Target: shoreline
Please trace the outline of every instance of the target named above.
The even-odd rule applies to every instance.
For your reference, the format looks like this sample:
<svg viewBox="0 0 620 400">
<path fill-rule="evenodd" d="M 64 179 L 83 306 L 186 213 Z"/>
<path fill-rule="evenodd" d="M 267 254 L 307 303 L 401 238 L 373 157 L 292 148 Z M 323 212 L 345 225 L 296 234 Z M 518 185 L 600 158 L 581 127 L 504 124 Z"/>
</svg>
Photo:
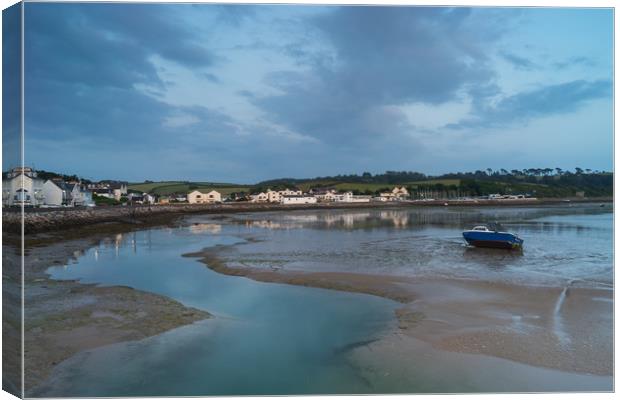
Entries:
<svg viewBox="0 0 620 400">
<path fill-rule="evenodd" d="M 402 277 L 326 272 L 276 272 L 231 267 L 217 257 L 218 247 L 181 255 L 196 258 L 218 273 L 246 277 L 263 282 L 281 283 L 368 294 L 391 299 L 403 304 L 396 312 L 399 335 L 429 344 L 435 349 L 447 352 L 477 354 L 502 358 L 533 366 L 540 366 L 557 370 L 608 376 L 613 373 L 613 359 L 605 359 L 606 348 L 581 346 L 576 353 L 562 348 L 561 338 L 540 332 L 549 332 L 557 322 L 572 334 L 578 330 L 583 335 L 584 324 L 593 322 L 587 318 L 591 308 L 579 304 L 594 297 L 599 298 L 598 305 L 613 307 L 613 290 L 569 288 L 562 309 L 567 318 L 549 318 L 563 289 L 559 287 L 536 288 L 477 281 L 464 281 L 444 279 L 424 280 Z M 73 230 L 59 230 L 26 235 L 26 302 L 32 304 L 56 301 L 72 310 L 54 315 L 52 310 L 35 310 L 51 318 L 56 326 L 46 332 L 42 326 L 26 321 L 26 337 L 31 336 L 26 361 L 27 393 L 45 380 L 55 365 L 80 351 L 108 344 L 148 337 L 210 317 L 207 312 L 192 309 L 166 297 L 121 286 L 99 287 L 74 281 L 58 281 L 50 278 L 44 271 L 51 265 L 65 265 L 84 251 L 117 233 L 162 226 L 179 226 L 185 224 L 184 213 L 175 213 L 146 220 L 141 223 L 106 223 L 80 227 Z M 67 327 L 58 321 L 72 320 L 71 329 L 78 328 L 78 337 L 102 331 L 109 341 L 84 341 L 65 339 L 73 348 L 55 352 L 48 351 L 59 343 L 35 346 L 43 334 L 58 340 L 57 330 Z M 10 272 L 17 256 L 14 246 L 20 241 L 17 236 L 4 233 L 5 270 Z M 132 306 L 146 299 L 160 302 L 149 317 L 131 314 Z M 528 326 L 535 331 L 533 335 L 521 337 L 505 330 L 516 326 Z M 102 298 L 100 309 L 93 309 L 77 300 Z M 146 329 L 124 329 L 119 318 L 123 318 L 128 325 L 152 324 Z M 171 318 L 163 322 L 155 316 L 162 310 L 169 310 Z M 128 306 L 125 314 L 117 311 L 119 299 Z M 441 302 L 432 296 L 453 293 Z M 532 300 L 522 304 L 524 289 Z M 551 354 L 543 352 L 547 345 L 554 349 Z M 573 323 L 584 318 L 586 322 L 578 326 Z M 5 271 L 5 292 L 8 282 Z M 196 310 L 183 316 L 187 310 Z M 42 361 L 32 362 L 42 356 Z"/>
<path fill-rule="evenodd" d="M 81 283 L 75 280 L 53 280 L 46 271 L 50 266 L 68 265 L 85 251 L 109 238 L 111 234 L 105 231 L 120 232 L 120 226 L 115 224 L 102 232 L 95 229 L 79 229 L 71 235 L 45 234 L 25 236 L 25 298 L 24 345 L 25 393 L 26 397 L 49 377 L 54 367 L 77 353 L 110 344 L 142 339 L 212 317 L 207 311 L 186 306 L 169 297 L 124 286 L 103 286 Z M 20 258 L 16 244 L 20 239 L 4 232 L 3 257 L 4 272 L 3 293 L 20 291 L 19 272 Z M 5 303 L 4 333 L 9 339 L 20 335 L 20 321 L 9 321 L 7 311 L 18 316 L 20 310 L 12 310 L 17 305 Z M 5 369 L 4 387 L 19 395 L 21 377 Z M 15 353 L 3 358 L 4 368 L 17 366 L 16 372 L 21 370 L 21 354 Z M 121 228 L 126 231 L 145 228 L 126 225 Z"/>
<path fill-rule="evenodd" d="M 342 209 L 375 209 L 413 207 L 496 207 L 533 206 L 592 203 L 613 203 L 613 198 L 599 198 L 544 199 L 530 200 L 479 200 L 463 201 L 447 200 L 376 202 L 366 203 L 321 203 L 301 205 L 285 205 L 269 203 L 256 203 L 184 204 L 125 206 L 85 208 L 71 208 L 51 209 L 29 208 L 24 209 L 24 232 L 27 234 L 66 230 L 95 224 L 114 223 L 142 227 L 169 223 L 178 217 L 194 214 L 225 214 L 280 211 Z M 22 214 L 20 208 L 10 209 L 2 208 L 3 231 L 21 234 Z"/>
<path fill-rule="evenodd" d="M 527 365 L 574 373 L 607 376 L 613 375 L 613 346 L 613 322 L 611 310 L 609 321 L 596 320 L 594 309 L 604 310 L 613 307 L 613 289 L 551 286 L 528 286 L 509 283 L 451 278 L 422 278 L 335 272 L 274 271 L 245 267 L 229 266 L 217 254 L 224 246 L 182 255 L 195 258 L 216 272 L 232 276 L 241 276 L 258 281 L 344 291 L 372 295 L 390 299 L 402 304 L 395 312 L 399 334 L 429 344 L 436 350 L 459 353 L 476 354 L 506 359 Z"/>
</svg>

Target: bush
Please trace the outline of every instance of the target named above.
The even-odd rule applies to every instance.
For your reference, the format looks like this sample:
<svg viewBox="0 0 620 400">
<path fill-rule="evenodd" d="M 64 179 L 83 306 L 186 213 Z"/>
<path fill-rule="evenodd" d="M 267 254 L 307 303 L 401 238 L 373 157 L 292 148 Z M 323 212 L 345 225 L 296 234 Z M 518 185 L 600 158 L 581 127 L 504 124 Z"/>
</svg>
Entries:
<svg viewBox="0 0 620 400">
<path fill-rule="evenodd" d="M 112 206 L 119 205 L 122 203 L 112 198 L 104 197 L 106 196 L 98 196 L 97 194 L 93 193 L 93 202 L 94 200 L 96 206 Z"/>
</svg>

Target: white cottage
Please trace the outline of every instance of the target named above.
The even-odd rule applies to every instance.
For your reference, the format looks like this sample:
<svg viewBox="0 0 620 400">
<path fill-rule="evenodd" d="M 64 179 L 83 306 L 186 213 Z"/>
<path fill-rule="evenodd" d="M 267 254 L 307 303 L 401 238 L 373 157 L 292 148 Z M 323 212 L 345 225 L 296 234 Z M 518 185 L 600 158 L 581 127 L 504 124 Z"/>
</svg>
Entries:
<svg viewBox="0 0 620 400">
<path fill-rule="evenodd" d="M 317 198 L 313 196 L 305 195 L 289 195 L 287 196 L 282 196 L 281 199 L 281 204 L 312 204 L 317 203 Z"/>
<path fill-rule="evenodd" d="M 258 202 L 267 202 L 269 197 L 268 197 L 267 193 L 262 192 L 260 193 L 249 196 L 251 197 L 251 202 L 257 203 Z"/>
<path fill-rule="evenodd" d="M 7 206 L 37 206 L 43 204 L 44 200 L 42 192 L 44 181 L 38 177 L 36 171 L 28 167 L 17 167 L 6 173 L 6 175 L 3 179 L 3 184 L 2 205 Z"/>
<path fill-rule="evenodd" d="M 43 186 L 42 191 L 44 198 L 44 202 L 46 205 L 57 206 L 61 206 L 65 205 L 69 206 L 84 205 L 84 199 L 82 195 L 82 191 L 80 189 L 80 185 L 76 183 L 68 183 L 60 181 L 47 180 Z"/>
</svg>

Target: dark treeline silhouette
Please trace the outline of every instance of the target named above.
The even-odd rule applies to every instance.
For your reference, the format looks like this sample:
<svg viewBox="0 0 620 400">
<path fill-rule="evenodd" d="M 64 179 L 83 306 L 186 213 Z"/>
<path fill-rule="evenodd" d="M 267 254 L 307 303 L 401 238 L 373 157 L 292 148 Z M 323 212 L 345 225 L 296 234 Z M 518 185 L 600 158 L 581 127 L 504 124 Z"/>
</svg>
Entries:
<svg viewBox="0 0 620 400">
<path fill-rule="evenodd" d="M 452 193 L 456 196 L 463 195 L 479 196 L 493 193 L 504 194 L 515 194 L 520 193 L 543 197 L 575 196 L 578 192 L 583 192 L 587 196 L 613 196 L 613 173 L 577 167 L 573 170 L 566 170 L 559 168 L 531 168 L 518 170 L 496 169 L 477 170 L 473 172 L 456 172 L 433 176 L 411 171 L 387 171 L 381 174 L 373 174 L 366 172 L 360 175 L 356 174 L 319 177 L 311 179 L 282 178 L 260 182 L 254 187 L 262 189 L 268 187 L 296 187 L 302 184 L 311 184 L 315 187 L 328 187 L 339 183 L 380 184 L 385 184 L 387 189 L 389 185 L 402 185 L 415 192 L 427 191 L 433 191 L 437 193 Z M 367 190 L 353 191 L 362 194 L 375 193 L 382 190 Z M 441 180 L 455 180 L 459 183 L 447 182 L 441 182 Z"/>
<path fill-rule="evenodd" d="M 36 170 L 38 177 L 44 180 L 53 179 L 61 179 L 68 182 L 75 182 L 80 181 L 85 184 L 93 183 L 90 180 L 82 178 L 76 175 L 69 175 L 63 174 L 42 170 Z"/>
<path fill-rule="evenodd" d="M 494 169 L 478 170 L 471 172 L 454 172 L 433 176 L 418 172 L 408 171 L 387 171 L 381 174 L 372 174 L 366 171 L 360 175 L 355 174 L 318 177 L 309 179 L 281 178 L 259 182 L 256 186 L 298 184 L 313 181 L 323 181 L 357 183 L 377 183 L 400 184 L 422 181 L 446 179 L 457 179 L 462 180 L 470 179 L 509 182 L 526 182 L 535 183 L 556 181 L 560 179 L 582 182 L 584 179 L 589 180 L 596 177 L 608 177 L 613 174 L 610 172 L 587 169 L 577 167 L 574 172 L 570 170 L 564 170 L 560 168 L 531 168 L 519 170 Z"/>
</svg>

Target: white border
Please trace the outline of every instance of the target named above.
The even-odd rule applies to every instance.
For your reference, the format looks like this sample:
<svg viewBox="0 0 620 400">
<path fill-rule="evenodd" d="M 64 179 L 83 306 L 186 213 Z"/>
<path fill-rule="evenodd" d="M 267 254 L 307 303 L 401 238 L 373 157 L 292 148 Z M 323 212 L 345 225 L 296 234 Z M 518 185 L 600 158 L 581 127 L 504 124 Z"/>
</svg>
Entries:
<svg viewBox="0 0 620 400">
<path fill-rule="evenodd" d="M 229 0 L 219 1 L 195 1 L 191 3 L 232 3 L 255 4 L 310 4 L 327 5 L 331 4 L 350 5 L 368 5 L 372 4 L 387 5 L 459 6 L 502 7 L 581 7 L 592 8 L 596 7 L 615 8 L 616 2 L 607 0 L 593 0 L 589 1 L 577 0 L 524 0 L 518 1 L 508 0 L 503 2 L 478 0 L 473 1 L 453 0 L 448 2 L 444 1 L 423 1 L 417 0 L 401 1 L 397 0 L 383 1 L 346 0 L 334 1 L 327 0 L 299 1 L 272 0 L 268 1 L 252 0 L 239 1 Z M 514 394 L 488 394 L 483 397 L 494 400 L 498 399 L 521 398 L 522 396 L 556 400 L 565 399 L 596 399 L 611 398 L 615 394 L 595 393 L 582 394 L 574 393 L 562 393 L 558 394 L 536 394 L 530 395 Z M 22 90 L 21 105 L 21 149 L 22 165 L 24 162 L 24 102 L 23 79 L 24 45 L 23 41 L 24 29 L 24 16 L 22 3 L 22 67 L 21 86 Z M 616 28 L 615 9 L 614 12 L 614 137 L 614 171 L 615 173 L 616 158 L 615 123 L 615 115 L 619 112 L 615 99 L 615 83 L 617 78 L 615 44 L 618 38 L 618 32 Z M 391 395 L 389 396 L 373 396 L 373 398 L 393 398 L 397 399 L 412 398 L 423 400 L 441 398 L 447 395 Z M 619 247 L 616 241 L 620 229 L 614 213 L 614 266 L 618 264 L 619 257 L 618 252 Z M 23 376 L 23 357 L 24 289 L 23 240 L 22 243 L 22 365 L 22 378 Z M 142 0 L 132 0 L 131 3 L 190 3 L 182 0 L 154 1 Z M 614 206 L 615 208 L 620 179 L 616 174 L 614 180 Z M 0 0 L 3 9 L 15 4 L 15 0 Z M 0 400 L 15 398 L 6 392 L 0 392 Z M 458 395 L 460 399 L 476 399 L 481 395 Z M 615 324 L 614 329 L 614 351 L 619 336 Z M 338 396 L 339 399 L 347 400 L 360 398 L 358 396 Z M 615 362 L 614 365 L 614 382 L 617 386 L 618 376 Z M 324 399 L 326 396 L 303 396 L 307 399 Z M 616 323 L 615 304 L 616 298 L 614 289 L 614 323 Z M 98 1 L 84 1 L 66 0 L 62 2 L 100 2 Z M 263 399 L 266 397 L 243 397 L 240 399 Z M 27 0 L 31 2 L 48 0 Z M 0 151 L 0 164 L 3 159 Z M 614 285 L 615 283 L 615 269 L 614 271 Z M 108 1 L 112 3 L 121 1 Z M 22 380 L 22 394 L 23 390 L 23 378 Z M 0 307 L 2 301 L 0 296 Z M 236 397 L 225 397 L 229 399 Z M 2 367 L 0 363 L 0 373 Z M 0 246 L 2 241 L 0 237 Z"/>
</svg>

